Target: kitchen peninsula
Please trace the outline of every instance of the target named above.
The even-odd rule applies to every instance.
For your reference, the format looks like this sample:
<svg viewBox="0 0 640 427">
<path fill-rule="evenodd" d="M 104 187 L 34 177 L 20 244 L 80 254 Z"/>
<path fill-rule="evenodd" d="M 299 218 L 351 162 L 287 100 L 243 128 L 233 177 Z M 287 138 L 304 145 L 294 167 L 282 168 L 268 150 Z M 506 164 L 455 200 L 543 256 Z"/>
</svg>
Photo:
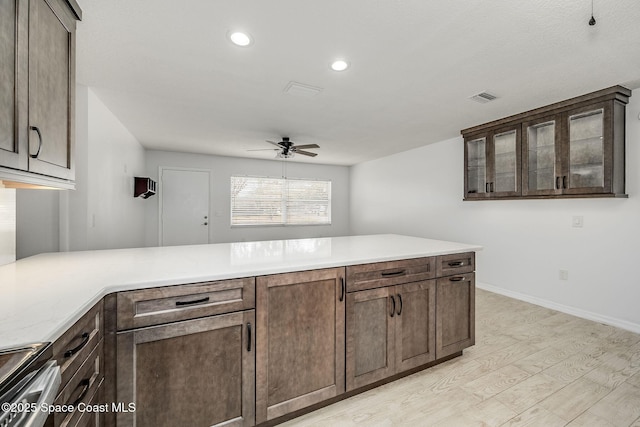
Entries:
<svg viewBox="0 0 640 427">
<path fill-rule="evenodd" d="M 65 348 L 60 365 L 79 365 L 69 369 L 66 399 L 136 403 L 136 412 L 96 415 L 97 424 L 125 426 L 157 425 L 158 419 L 193 417 L 189 425 L 213 425 L 233 421 L 230 425 L 270 424 L 304 410 L 351 394 L 458 355 L 474 342 L 474 319 L 475 253 L 479 246 L 396 235 L 360 236 L 42 254 L 0 267 L 0 348 L 35 342 L 49 341 Z M 188 394 L 175 376 L 191 376 Z M 169 368 L 176 374 L 163 380 L 161 372 Z M 202 410 L 194 411 L 186 405 L 198 405 Z M 73 391 L 82 389 L 81 399 Z"/>
</svg>

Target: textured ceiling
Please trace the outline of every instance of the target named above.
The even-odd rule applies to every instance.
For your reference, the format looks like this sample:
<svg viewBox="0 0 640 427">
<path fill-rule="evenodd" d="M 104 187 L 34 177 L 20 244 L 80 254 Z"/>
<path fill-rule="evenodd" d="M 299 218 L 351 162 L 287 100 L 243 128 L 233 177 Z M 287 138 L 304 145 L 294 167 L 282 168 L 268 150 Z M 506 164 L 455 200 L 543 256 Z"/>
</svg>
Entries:
<svg viewBox="0 0 640 427">
<path fill-rule="evenodd" d="M 246 151 L 270 147 L 263 140 L 288 136 L 298 144 L 319 144 L 318 157 L 292 159 L 317 163 L 349 165 L 457 136 L 461 129 L 618 84 L 634 89 L 640 86 L 640 0 L 594 1 L 596 26 L 588 26 L 592 3 L 587 0 L 315 0 L 184 0 L 80 0 L 84 20 L 79 25 L 77 39 L 77 81 L 90 87 L 146 148 L 155 149 L 271 159 L 273 151 Z M 324 89 L 312 98 L 290 95 L 283 92 L 290 80 Z M 245 29 L 254 37 L 254 44 L 246 49 L 234 46 L 225 38 L 228 30 Z M 349 59 L 352 68 L 340 73 L 329 70 L 329 62 L 338 56 Z M 489 104 L 479 104 L 467 98 L 484 90 L 500 97 Z"/>
</svg>

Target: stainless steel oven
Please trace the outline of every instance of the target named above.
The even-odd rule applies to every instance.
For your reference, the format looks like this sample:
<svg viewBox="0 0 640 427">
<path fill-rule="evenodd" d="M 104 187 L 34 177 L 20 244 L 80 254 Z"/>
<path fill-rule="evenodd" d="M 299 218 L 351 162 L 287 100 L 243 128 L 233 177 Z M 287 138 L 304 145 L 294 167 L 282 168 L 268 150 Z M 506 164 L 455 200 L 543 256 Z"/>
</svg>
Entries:
<svg viewBox="0 0 640 427">
<path fill-rule="evenodd" d="M 52 404 L 58 392 L 61 382 L 60 369 L 55 360 L 52 360 L 52 351 L 50 343 L 39 343 L 20 347 L 0 350 L 0 427 L 40 427 L 44 426 L 49 415 L 49 408 Z"/>
</svg>

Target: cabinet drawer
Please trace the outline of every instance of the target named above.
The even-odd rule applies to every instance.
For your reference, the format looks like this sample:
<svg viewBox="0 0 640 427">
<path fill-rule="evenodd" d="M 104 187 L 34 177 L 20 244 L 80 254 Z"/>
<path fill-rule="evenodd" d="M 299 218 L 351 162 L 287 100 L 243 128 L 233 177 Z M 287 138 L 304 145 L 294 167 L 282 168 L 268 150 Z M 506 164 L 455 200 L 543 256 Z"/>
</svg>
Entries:
<svg viewBox="0 0 640 427">
<path fill-rule="evenodd" d="M 255 278 L 239 279 L 155 288 L 133 291 L 121 292 L 117 294 L 117 330 L 123 330 L 156 325 L 255 308 Z"/>
<path fill-rule="evenodd" d="M 436 265 L 437 267 L 437 277 L 442 277 L 451 275 L 462 274 L 474 271 L 475 269 L 475 252 L 469 252 L 467 253 L 455 254 L 440 256 L 437 257 Z"/>
<path fill-rule="evenodd" d="M 424 280 L 434 278 L 436 274 L 435 261 L 435 257 L 426 257 L 424 258 L 408 259 L 404 260 L 357 265 L 346 267 L 347 287 L 347 292 L 351 292 L 388 286 L 398 284 Z"/>
<path fill-rule="evenodd" d="M 62 382 L 60 388 L 64 388 L 74 374 L 84 362 L 103 336 L 103 303 L 102 300 L 72 326 L 57 340 L 53 343 L 53 357 L 61 368 Z"/>
<path fill-rule="evenodd" d="M 76 408 L 79 403 L 87 404 L 95 394 L 101 384 L 104 377 L 103 352 L 103 341 L 100 341 L 98 345 L 92 350 L 89 356 L 74 375 L 71 378 L 65 387 L 59 393 L 54 402 L 55 405 L 70 405 Z M 58 427 L 64 425 L 74 425 L 73 419 L 78 419 L 80 415 L 77 410 L 68 412 L 54 412 L 54 427 Z"/>
<path fill-rule="evenodd" d="M 103 424 L 102 418 L 104 413 L 112 410 L 111 405 L 105 406 L 104 400 L 102 395 L 104 388 L 104 380 L 102 380 L 94 394 L 93 394 L 88 401 L 84 411 L 75 411 L 67 416 L 59 427 L 101 427 Z M 87 409 L 88 406 L 90 410 Z"/>
</svg>

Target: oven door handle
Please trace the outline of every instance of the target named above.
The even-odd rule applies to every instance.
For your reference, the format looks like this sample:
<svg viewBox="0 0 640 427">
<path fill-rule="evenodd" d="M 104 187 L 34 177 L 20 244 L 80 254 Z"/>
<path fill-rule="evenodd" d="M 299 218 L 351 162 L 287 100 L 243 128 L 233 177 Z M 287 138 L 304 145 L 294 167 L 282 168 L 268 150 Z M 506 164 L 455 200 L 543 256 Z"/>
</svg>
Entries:
<svg viewBox="0 0 640 427">
<path fill-rule="evenodd" d="M 31 382 L 14 401 L 19 402 L 23 399 L 36 394 L 39 395 L 37 402 L 37 410 L 29 413 L 23 424 L 26 427 L 43 427 L 50 413 L 46 411 L 42 411 L 40 408 L 52 405 L 61 385 L 61 379 L 60 368 L 54 360 L 46 363 L 42 369 Z"/>
</svg>

